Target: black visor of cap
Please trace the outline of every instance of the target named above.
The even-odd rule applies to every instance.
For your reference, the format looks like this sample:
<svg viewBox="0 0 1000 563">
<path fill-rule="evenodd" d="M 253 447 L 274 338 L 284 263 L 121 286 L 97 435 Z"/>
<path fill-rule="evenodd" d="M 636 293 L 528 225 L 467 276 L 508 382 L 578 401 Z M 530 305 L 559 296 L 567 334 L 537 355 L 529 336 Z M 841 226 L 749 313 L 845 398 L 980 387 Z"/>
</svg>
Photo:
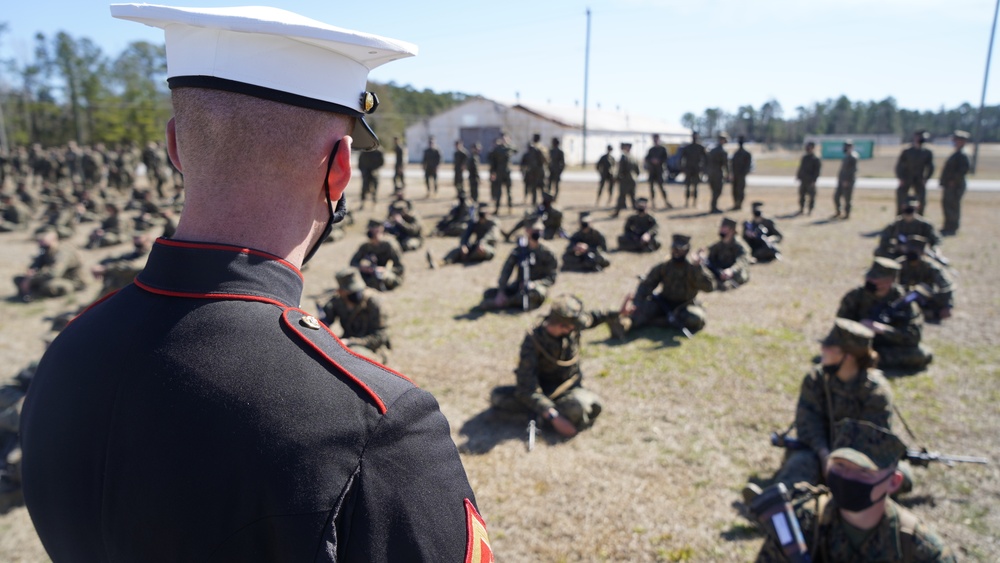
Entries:
<svg viewBox="0 0 1000 563">
<path fill-rule="evenodd" d="M 364 113 L 357 109 L 353 109 L 343 105 L 260 86 L 213 76 L 176 76 L 167 79 L 170 89 L 189 87 L 222 90 L 295 106 L 345 115 L 355 118 L 360 127 L 355 126 L 351 135 L 353 140 L 352 147 L 357 150 L 373 150 L 379 146 L 378 138 L 364 118 Z"/>
</svg>

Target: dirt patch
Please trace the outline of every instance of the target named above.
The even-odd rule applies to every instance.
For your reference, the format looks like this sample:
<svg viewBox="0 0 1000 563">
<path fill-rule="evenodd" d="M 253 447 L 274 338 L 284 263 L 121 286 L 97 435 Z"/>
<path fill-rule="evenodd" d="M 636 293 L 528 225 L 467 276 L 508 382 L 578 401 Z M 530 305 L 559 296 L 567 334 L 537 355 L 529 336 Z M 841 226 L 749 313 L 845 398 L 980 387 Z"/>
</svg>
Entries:
<svg viewBox="0 0 1000 563">
<path fill-rule="evenodd" d="M 505 561 L 748 561 L 755 555 L 762 538 L 741 519 L 733 505 L 750 475 L 770 476 L 780 463 L 780 452 L 768 445 L 767 434 L 791 422 L 798 388 L 844 293 L 858 285 L 876 242 L 872 235 L 892 219 L 893 192 L 858 189 L 851 221 L 829 222 L 831 190 L 820 189 L 815 216 L 780 219 L 797 208 L 797 195 L 788 188 L 751 188 L 748 201 L 761 199 L 786 236 L 784 261 L 754 267 L 750 284 L 734 292 L 704 295 L 709 325 L 691 341 L 664 330 L 641 331 L 622 343 L 610 341 L 606 326 L 585 333 L 582 363 L 586 385 L 603 397 L 604 411 L 594 428 L 567 442 L 544 433 L 534 453 L 525 452 L 527 421 L 500 417 L 487 411 L 490 388 L 511 382 L 520 339 L 541 314 L 464 316 L 496 278 L 512 244 L 504 245 L 495 261 L 471 267 L 428 268 L 422 251 L 405 254 L 406 282 L 385 298 L 392 309 L 393 365 L 436 395 L 450 422 L 498 557 Z M 988 456 L 994 465 L 919 469 L 912 509 L 968 560 L 1000 561 L 1000 439 L 996 431 L 1000 400 L 1000 300 L 993 289 L 1000 270 L 1000 194 L 973 192 L 966 195 L 961 235 L 947 239 L 943 249 L 960 273 L 955 317 L 944 325 L 925 327 L 925 340 L 936 352 L 928 372 L 891 380 L 898 405 L 920 441 L 909 443 L 947 452 Z M 0 301 L 0 361 L 11 375 L 41 353 L 44 318 L 87 301 L 78 297 L 24 305 Z M 611 253 L 612 267 L 601 274 L 561 274 L 551 294 L 577 294 L 590 307 L 619 307 L 622 297 L 663 256 Z M 303 309 L 335 285 L 334 273 L 347 264 L 373 210 L 360 211 L 345 240 L 324 247 L 306 272 Z M 0 517 L 0 560 L 43 561 L 45 556 L 23 507 Z M 664 238 L 674 231 L 691 234 L 695 248 L 713 243 L 720 217 L 706 214 L 709 193 L 703 185 L 699 209 L 656 210 Z M 27 234 L 1 234 L 0 275 L 8 279 L 26 266 L 35 248 Z M 443 184 L 439 198 L 422 200 L 423 185 L 411 179 L 409 190 L 428 231 L 452 203 L 452 186 Z M 578 211 L 591 210 L 596 183 L 564 184 L 559 203 L 571 231 Z M 613 241 L 624 224 L 601 207 L 592 216 L 593 223 Z M 439 258 L 455 244 L 455 239 L 429 239 L 426 246 Z M 940 191 L 931 191 L 928 217 L 940 225 Z M 88 264 L 124 250 L 82 251 Z M 682 201 L 682 187 L 669 187 L 673 203 Z M 508 229 L 518 217 L 505 215 L 502 222 Z M 560 255 L 565 244 L 555 240 L 550 246 Z M 790 154 L 781 167 L 798 160 Z M 749 211 L 732 214 L 743 220 Z"/>
</svg>

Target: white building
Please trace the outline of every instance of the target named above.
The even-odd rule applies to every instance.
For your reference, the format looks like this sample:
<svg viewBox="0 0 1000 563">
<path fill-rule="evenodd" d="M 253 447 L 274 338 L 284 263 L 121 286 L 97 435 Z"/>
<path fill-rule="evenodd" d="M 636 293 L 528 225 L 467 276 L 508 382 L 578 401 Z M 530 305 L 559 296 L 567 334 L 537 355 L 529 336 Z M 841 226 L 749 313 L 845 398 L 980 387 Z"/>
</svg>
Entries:
<svg viewBox="0 0 1000 563">
<path fill-rule="evenodd" d="M 451 161 L 455 141 L 460 139 L 467 148 L 474 142 L 480 142 L 484 157 L 493 146 L 501 131 L 508 132 L 512 144 L 522 155 L 533 134 L 540 134 L 544 145 L 550 146 L 552 138 L 559 138 L 568 166 L 594 163 L 605 153 L 607 144 L 613 146 L 615 155 L 619 154 L 619 143 L 627 142 L 633 143 L 632 154 L 641 159 L 652 144 L 651 134 L 660 133 L 662 144 L 675 145 L 690 141 L 691 130 L 658 119 L 599 109 L 589 109 L 587 117 L 586 156 L 584 160 L 583 108 L 522 103 L 507 104 L 477 97 L 408 127 L 405 134 L 410 163 L 419 163 L 432 135 L 444 161 Z M 514 163 L 521 158 L 515 154 Z"/>
</svg>

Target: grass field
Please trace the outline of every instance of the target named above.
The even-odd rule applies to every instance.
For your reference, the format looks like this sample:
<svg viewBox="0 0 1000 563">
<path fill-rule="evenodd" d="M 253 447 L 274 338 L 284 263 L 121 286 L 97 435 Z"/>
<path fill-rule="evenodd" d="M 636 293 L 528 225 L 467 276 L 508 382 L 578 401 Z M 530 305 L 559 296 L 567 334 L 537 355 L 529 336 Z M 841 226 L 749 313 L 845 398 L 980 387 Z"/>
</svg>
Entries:
<svg viewBox="0 0 1000 563">
<path fill-rule="evenodd" d="M 542 313 L 469 316 L 484 289 L 495 283 L 502 261 L 513 245 L 504 245 L 495 261 L 471 267 L 428 268 L 422 251 L 405 255 L 406 282 L 386 298 L 392 312 L 393 365 L 436 395 L 452 427 L 499 561 L 749 561 L 763 538 L 738 515 L 739 491 L 750 476 L 769 477 L 781 462 L 781 452 L 769 445 L 768 433 L 791 423 L 799 385 L 844 293 L 860 284 L 877 239 L 871 236 L 892 219 L 893 192 L 858 190 L 851 221 L 829 221 L 831 192 L 821 188 L 814 217 L 787 217 L 798 206 L 794 189 L 760 188 L 751 190 L 749 200 L 761 199 L 785 234 L 784 261 L 753 267 L 750 283 L 737 291 L 703 295 L 709 325 L 691 340 L 667 330 L 639 330 L 622 343 L 611 340 L 606 326 L 585 333 L 582 357 L 584 384 L 602 396 L 605 409 L 593 428 L 566 442 L 546 432 L 533 452 L 525 451 L 526 423 L 490 413 L 487 400 L 491 387 L 512 382 L 519 343 Z M 994 289 L 1000 276 L 1000 194 L 972 192 L 966 195 L 962 231 L 942 246 L 959 273 L 955 317 L 942 325 L 925 327 L 924 340 L 935 352 L 935 361 L 925 373 L 891 379 L 896 402 L 918 439 L 904 437 L 910 446 L 991 458 L 993 465 L 917 468 L 915 491 L 903 500 L 967 561 L 1000 561 L 1000 326 L 1000 298 Z M 87 301 L 82 296 L 24 305 L 0 301 L 0 362 L 11 375 L 41 353 L 45 317 Z M 590 307 L 618 307 L 623 297 L 662 256 L 611 253 L 612 268 L 598 274 L 561 273 L 551 294 L 575 293 Z M 333 274 L 344 266 L 363 237 L 363 227 L 374 211 L 359 211 L 346 239 L 323 248 L 305 273 L 304 309 L 335 285 Z M 0 517 L 0 561 L 45 561 L 45 556 L 23 507 Z M 699 208 L 655 212 L 665 240 L 674 232 L 692 234 L 695 248 L 713 243 L 720 217 L 706 214 L 708 195 L 704 185 Z M 7 280 L 27 265 L 35 247 L 26 234 L 2 234 L 0 273 Z M 410 180 L 409 191 L 428 231 L 452 203 L 453 187 L 443 184 L 440 196 L 423 200 L 424 187 Z M 578 211 L 592 210 L 596 183 L 563 185 L 559 201 L 571 231 Z M 758 160 L 758 174 L 793 174 L 798 154 Z M 613 240 L 623 224 L 601 208 L 594 213 L 594 224 Z M 455 244 L 455 239 L 434 238 L 426 244 L 439 258 Z M 940 226 L 940 191 L 931 191 L 927 216 Z M 1000 178 L 1000 156 L 990 153 L 980 170 Z M 893 155 L 862 164 L 862 174 L 876 175 L 875 162 L 891 167 Z M 82 251 L 88 264 L 124 250 Z M 500 217 L 508 229 L 524 208 Z M 682 201 L 681 187 L 670 187 L 672 202 Z M 837 163 L 826 161 L 823 175 L 835 175 Z M 553 240 L 551 247 L 560 255 L 565 244 Z"/>
</svg>

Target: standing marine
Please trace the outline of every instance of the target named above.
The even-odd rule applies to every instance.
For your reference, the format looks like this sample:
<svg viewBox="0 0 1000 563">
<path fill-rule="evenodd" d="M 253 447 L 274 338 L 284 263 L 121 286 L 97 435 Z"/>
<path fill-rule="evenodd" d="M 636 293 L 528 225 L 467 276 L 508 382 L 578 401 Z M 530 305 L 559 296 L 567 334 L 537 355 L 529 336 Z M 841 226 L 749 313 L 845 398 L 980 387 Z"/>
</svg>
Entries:
<svg viewBox="0 0 1000 563">
<path fill-rule="evenodd" d="M 944 216 L 944 224 L 941 231 L 941 235 L 950 236 L 957 234 L 960 225 L 961 207 L 961 201 L 966 190 L 966 176 L 969 172 L 971 166 L 968 156 L 963 152 L 963 148 L 968 141 L 970 134 L 964 131 L 956 130 L 951 138 L 956 150 L 945 162 L 940 179 L 940 186 L 942 190 L 942 208 Z"/>
<path fill-rule="evenodd" d="M 923 214 L 926 210 L 926 182 L 934 173 L 933 153 L 923 146 L 930 138 L 930 134 L 924 130 L 919 130 L 914 133 L 911 146 L 903 150 L 898 159 L 895 168 L 895 174 L 899 182 L 896 194 L 897 209 L 902 209 L 912 194 L 919 202 L 919 211 Z"/>
<path fill-rule="evenodd" d="M 814 207 L 816 194 L 816 184 L 820 174 L 821 166 L 821 161 L 815 154 L 815 143 L 810 141 L 805 144 L 805 152 L 802 157 L 796 173 L 796 177 L 799 182 L 799 209 L 798 214 L 801 215 L 806 212 L 811 215 Z"/>
<path fill-rule="evenodd" d="M 846 140 L 843 146 L 843 156 L 838 173 L 837 184 L 833 198 L 835 209 L 834 219 L 839 218 L 848 219 L 851 211 L 853 191 L 857 175 L 859 154 L 855 151 L 852 140 Z"/>
<path fill-rule="evenodd" d="M 718 207 L 718 203 L 723 191 L 724 184 L 730 180 L 729 156 L 725 149 L 725 145 L 728 141 L 728 136 L 724 133 L 719 133 L 717 137 L 717 143 L 707 155 L 706 164 L 708 180 L 711 191 L 711 196 L 710 213 L 722 213 L 722 210 Z"/>
</svg>

